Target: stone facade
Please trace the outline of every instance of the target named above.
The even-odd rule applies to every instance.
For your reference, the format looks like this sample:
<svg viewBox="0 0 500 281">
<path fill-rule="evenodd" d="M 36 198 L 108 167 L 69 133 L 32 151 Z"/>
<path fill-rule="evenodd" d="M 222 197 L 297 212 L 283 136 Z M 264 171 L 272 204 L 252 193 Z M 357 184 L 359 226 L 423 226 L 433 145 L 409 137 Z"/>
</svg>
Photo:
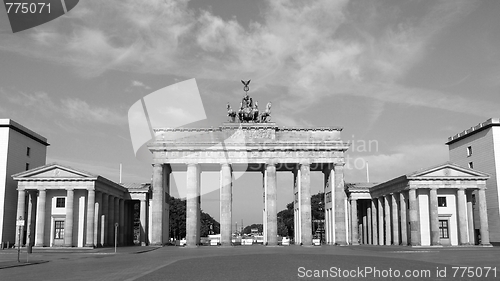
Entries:
<svg viewBox="0 0 500 281">
<path fill-rule="evenodd" d="M 417 172 L 402 176 L 380 184 L 348 184 L 346 190 L 348 194 L 350 203 L 351 233 L 351 244 L 398 245 L 425 246 L 452 245 L 490 245 L 489 236 L 486 197 L 486 182 L 490 175 L 478 171 L 462 167 L 452 163 L 446 163 Z M 473 211 L 476 207 L 478 211 L 476 215 L 479 224 L 475 225 Z M 473 203 L 473 192 L 479 194 Z M 476 236 L 475 227 L 479 230 Z"/>
<path fill-rule="evenodd" d="M 263 215 L 264 225 L 264 240 L 267 245 L 277 245 L 277 172 L 293 172 L 295 185 L 290 188 L 294 191 L 295 229 L 295 241 L 303 245 L 312 245 L 310 186 L 310 171 L 322 171 L 325 175 L 325 187 L 330 198 L 326 205 L 326 210 L 328 215 L 326 240 L 327 244 L 347 245 L 347 237 L 346 198 L 344 190 L 344 178 L 343 174 L 344 154 L 349 145 L 340 139 L 341 128 L 280 128 L 273 123 L 226 123 L 217 128 L 194 129 L 190 128 L 154 128 L 156 140 L 147 146 L 153 154 L 152 245 L 162 245 L 168 241 L 168 206 L 162 198 L 170 193 L 170 175 L 172 171 L 187 171 L 187 246 L 195 246 L 199 244 L 200 184 L 200 174 L 204 171 L 220 171 L 221 175 L 220 201 L 221 207 L 221 245 L 226 246 L 231 245 L 232 181 L 232 171 L 258 172 L 263 174 L 264 205 Z"/>
<path fill-rule="evenodd" d="M 490 228 L 490 236 L 492 244 L 500 245 L 500 188 L 499 190 L 500 182 L 500 118 L 493 118 L 488 120 L 448 138 L 449 154 L 450 161 L 465 167 L 471 167 L 488 173 L 490 177 L 486 184 L 486 195 L 488 219 Z M 478 194 L 474 192 L 474 197 L 477 198 Z"/>
<path fill-rule="evenodd" d="M 97 175 L 55 163 L 47 165 L 16 174 L 12 176 L 18 183 L 17 217 L 21 216 L 26 217 L 24 228 L 26 237 L 21 236 L 21 245 L 27 245 L 39 247 L 91 247 L 110 246 L 114 245 L 116 239 L 118 245 L 132 244 L 133 238 L 133 204 L 140 200 L 141 228 L 140 238 L 143 245 L 147 244 L 147 210 L 149 195 L 149 186 L 124 186 Z M 16 244 L 20 242 L 16 239 Z"/>
</svg>

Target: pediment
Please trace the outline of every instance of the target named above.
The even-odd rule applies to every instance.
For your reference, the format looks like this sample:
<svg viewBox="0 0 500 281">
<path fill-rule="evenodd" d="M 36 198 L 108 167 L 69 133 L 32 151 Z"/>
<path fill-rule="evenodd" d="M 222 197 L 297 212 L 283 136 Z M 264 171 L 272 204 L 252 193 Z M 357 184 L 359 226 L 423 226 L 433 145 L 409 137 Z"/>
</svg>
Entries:
<svg viewBox="0 0 500 281">
<path fill-rule="evenodd" d="M 44 166 L 39 167 L 23 172 L 13 175 L 14 178 L 22 179 L 25 178 L 94 178 L 98 176 L 82 171 L 69 167 L 58 164 L 49 164 Z"/>
<path fill-rule="evenodd" d="M 479 171 L 459 166 L 455 164 L 451 163 L 446 163 L 441 165 L 436 166 L 426 169 L 407 175 L 409 177 L 413 178 L 417 177 L 426 178 L 448 178 L 452 177 L 461 178 L 473 178 L 477 177 L 484 178 L 484 177 L 488 178 L 489 175 Z"/>
</svg>

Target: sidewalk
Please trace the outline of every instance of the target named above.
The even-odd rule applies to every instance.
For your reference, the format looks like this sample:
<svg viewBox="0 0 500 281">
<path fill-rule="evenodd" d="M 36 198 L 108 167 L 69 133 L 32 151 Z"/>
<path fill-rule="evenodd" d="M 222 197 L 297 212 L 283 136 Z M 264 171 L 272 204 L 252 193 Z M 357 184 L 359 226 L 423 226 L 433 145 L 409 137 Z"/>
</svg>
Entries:
<svg viewBox="0 0 500 281">
<path fill-rule="evenodd" d="M 33 247 L 32 253 L 27 256 L 27 247 L 22 247 L 19 259 L 19 263 L 17 259 L 18 250 L 14 248 L 8 249 L 0 250 L 0 269 L 23 266 L 46 263 L 56 259 L 67 258 L 77 258 L 90 255 L 115 255 L 115 247 L 94 248 L 60 247 L 45 247 L 41 248 Z M 155 250 L 162 247 L 138 246 L 127 246 L 125 247 L 116 247 L 116 254 L 122 255 L 125 254 L 139 254 Z M 57 254 L 64 254 L 64 256 Z"/>
</svg>

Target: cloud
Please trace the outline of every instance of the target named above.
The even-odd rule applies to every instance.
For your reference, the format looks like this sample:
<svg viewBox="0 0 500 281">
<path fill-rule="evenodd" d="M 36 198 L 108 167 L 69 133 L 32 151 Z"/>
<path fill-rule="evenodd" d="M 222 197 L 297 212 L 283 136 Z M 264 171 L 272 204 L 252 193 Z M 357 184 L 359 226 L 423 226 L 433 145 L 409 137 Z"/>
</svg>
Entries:
<svg viewBox="0 0 500 281">
<path fill-rule="evenodd" d="M 135 80 L 132 81 L 132 86 L 134 87 L 138 87 L 143 88 L 149 90 L 151 89 L 151 87 L 146 85 L 142 82 Z"/>
<path fill-rule="evenodd" d="M 382 182 L 387 181 L 393 178 L 448 161 L 449 154 L 447 146 L 436 140 L 430 140 L 416 143 L 408 143 L 393 147 L 388 153 L 380 153 L 376 151 L 363 155 L 363 153 L 348 153 L 346 168 L 346 182 L 352 182 L 365 181 L 366 177 L 366 162 L 369 162 L 370 177 L 370 181 L 375 182 Z"/>
<path fill-rule="evenodd" d="M 20 36 L 5 36 L 0 44 L 0 48 L 71 65 L 85 76 L 97 76 L 110 69 L 142 73 L 169 74 L 191 78 L 218 80 L 234 80 L 249 77 L 264 89 L 270 89 L 269 85 L 279 87 L 294 101 L 284 105 L 296 110 L 304 110 L 329 96 L 338 95 L 369 96 L 379 101 L 424 106 L 460 112 L 471 100 L 463 98 L 459 106 L 449 105 L 456 95 L 433 91 L 434 98 L 429 95 L 430 90 L 405 87 L 400 81 L 427 55 L 430 44 L 445 30 L 476 8 L 473 1 L 428 2 L 414 12 L 402 4 L 390 5 L 386 3 L 361 5 L 356 2 L 323 0 L 310 1 L 272 0 L 265 1 L 262 22 L 251 22 L 246 28 L 233 19 L 225 20 L 210 11 L 189 9 L 188 1 L 154 0 L 145 2 L 112 0 L 106 1 L 83 1 L 65 19 L 50 22 Z"/>
<path fill-rule="evenodd" d="M 36 92 L 32 94 L 29 94 L 15 90 L 15 94 L 9 93 L 5 90 L 0 88 L 0 95 L 12 105 L 23 108 L 26 110 L 31 110 L 36 109 L 38 114 L 41 114 L 47 117 L 52 117 L 59 120 L 61 117 L 67 119 L 78 122 L 87 123 L 96 123 L 112 125 L 122 124 L 126 124 L 127 119 L 126 116 L 109 108 L 90 105 L 85 101 L 75 98 L 65 98 L 55 101 L 46 92 Z"/>
</svg>

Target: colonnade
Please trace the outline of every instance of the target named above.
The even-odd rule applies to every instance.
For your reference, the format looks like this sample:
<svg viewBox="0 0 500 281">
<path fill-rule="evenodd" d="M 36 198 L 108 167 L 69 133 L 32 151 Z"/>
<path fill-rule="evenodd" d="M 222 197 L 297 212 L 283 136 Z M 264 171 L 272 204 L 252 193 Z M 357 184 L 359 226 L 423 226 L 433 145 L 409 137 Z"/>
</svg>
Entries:
<svg viewBox="0 0 500 281">
<path fill-rule="evenodd" d="M 118 245 L 123 245 L 133 237 L 133 214 L 130 203 L 117 195 L 94 190 L 96 188 L 76 189 L 72 187 L 65 188 L 66 193 L 65 200 L 64 213 L 56 217 L 64 221 L 64 238 L 63 242 L 60 246 L 71 247 L 77 246 L 83 242 L 81 246 L 90 247 L 107 246 L 114 245 L 115 241 L 115 224 L 118 223 L 117 234 L 116 238 Z M 23 217 L 25 219 L 26 233 L 26 244 L 38 247 L 52 246 L 54 237 L 51 237 L 51 223 L 47 223 L 47 219 L 55 220 L 56 215 L 50 213 L 51 204 L 47 207 L 47 193 L 53 190 L 40 187 L 36 189 L 18 189 L 17 218 Z M 86 192 L 85 195 L 86 200 L 84 208 L 84 214 L 80 213 L 75 214 L 75 191 L 82 190 Z M 83 239 L 75 239 L 79 235 L 72 233 L 76 230 L 83 231 Z M 22 232 L 21 236 L 16 235 L 16 245 L 23 241 Z M 141 217 L 141 221 L 146 225 L 145 219 Z M 141 207 L 146 205 L 146 202 L 141 202 Z M 26 217 L 26 207 L 28 208 Z M 49 214 L 45 213 L 49 209 Z M 78 223 L 80 227 L 75 227 Z"/>
<path fill-rule="evenodd" d="M 430 188 L 412 188 L 398 192 L 383 195 L 370 199 L 350 198 L 351 214 L 351 242 L 354 246 L 359 243 L 377 245 L 408 245 L 417 246 L 422 245 L 422 235 L 428 235 L 422 233 L 419 203 L 419 193 L 428 194 L 428 204 L 430 245 L 441 245 L 439 224 L 438 199 L 438 188 L 432 187 Z M 458 245 L 475 245 L 474 221 L 472 195 L 473 189 L 456 188 L 456 208 L 458 231 Z M 489 235 L 486 209 L 485 188 L 478 188 L 476 200 L 478 205 L 481 241 L 481 245 L 489 245 Z"/>
<path fill-rule="evenodd" d="M 310 174 L 311 170 L 311 163 L 305 162 L 297 164 L 281 165 L 277 162 L 270 161 L 262 166 L 264 197 L 264 208 L 263 212 L 264 228 L 264 240 L 268 246 L 278 245 L 277 210 L 277 170 L 284 170 L 293 172 L 295 201 L 294 205 L 295 219 L 295 244 L 312 245 Z M 343 164 L 323 164 L 325 176 L 325 188 L 334 193 L 335 202 L 326 202 L 326 213 L 328 213 L 326 239 L 328 244 L 347 245 L 346 212 L 346 200 L 344 188 Z M 151 245 L 163 245 L 169 240 L 168 217 L 168 203 L 165 198 L 170 192 L 169 182 L 172 169 L 169 164 L 153 164 L 153 185 Z M 200 184 L 201 165 L 197 163 L 186 163 L 187 174 L 186 246 L 195 248 L 200 242 L 200 205 L 201 199 Z M 231 225 L 232 221 L 232 190 L 233 168 L 231 163 L 220 163 L 220 230 L 221 238 L 220 242 L 222 246 L 230 246 L 232 241 Z"/>
</svg>

